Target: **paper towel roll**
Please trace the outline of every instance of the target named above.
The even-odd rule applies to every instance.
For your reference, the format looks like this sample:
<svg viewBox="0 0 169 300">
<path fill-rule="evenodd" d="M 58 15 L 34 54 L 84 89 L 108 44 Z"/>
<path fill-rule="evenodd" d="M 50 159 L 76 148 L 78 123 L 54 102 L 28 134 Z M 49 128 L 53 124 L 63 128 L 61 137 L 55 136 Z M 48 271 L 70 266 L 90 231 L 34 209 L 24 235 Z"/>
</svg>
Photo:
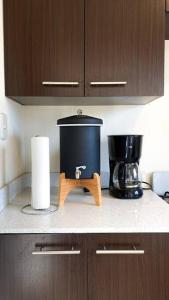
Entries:
<svg viewBox="0 0 169 300">
<path fill-rule="evenodd" d="M 32 167 L 32 189 L 31 206 L 35 209 L 45 209 L 49 208 L 50 204 L 50 185 L 49 154 L 49 138 L 47 137 L 41 137 L 37 136 L 39 137 L 33 137 L 31 140 L 31 145 Z"/>
</svg>

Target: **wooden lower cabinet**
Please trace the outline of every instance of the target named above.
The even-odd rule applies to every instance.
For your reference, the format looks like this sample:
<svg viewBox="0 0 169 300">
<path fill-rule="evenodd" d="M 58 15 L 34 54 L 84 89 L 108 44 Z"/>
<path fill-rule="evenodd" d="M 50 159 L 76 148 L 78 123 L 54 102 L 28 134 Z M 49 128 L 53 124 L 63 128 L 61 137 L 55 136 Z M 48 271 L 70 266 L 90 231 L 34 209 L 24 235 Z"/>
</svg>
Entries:
<svg viewBox="0 0 169 300">
<path fill-rule="evenodd" d="M 90 300 L 165 300 L 169 299 L 169 286 L 168 282 L 169 274 L 169 235 L 157 234 L 117 234 L 112 235 L 105 235 L 91 236 L 88 240 L 88 242 L 91 246 L 88 256 L 88 294 Z M 96 249 L 101 250 L 103 254 L 96 254 Z M 127 254 L 129 250 L 132 254 Z"/>
<path fill-rule="evenodd" d="M 6 300 L 92 300 L 169 300 L 169 234 L 132 234 L 24 234 L 20 234 L 0 235 L 0 300 Z"/>
<path fill-rule="evenodd" d="M 87 286 L 87 276 L 86 271 L 87 267 L 85 263 L 86 259 L 83 239 L 77 235 L 44 235 L 37 234 L 39 235 L 5 235 L 0 236 L 0 299 L 3 300 L 86 300 Z M 64 253 L 63 251 L 72 251 L 71 254 L 66 254 L 32 255 L 32 252 L 40 250 L 39 246 L 45 247 L 43 251 L 61 251 L 60 253 Z M 79 248 L 81 252 L 80 254 L 73 254 Z"/>
</svg>

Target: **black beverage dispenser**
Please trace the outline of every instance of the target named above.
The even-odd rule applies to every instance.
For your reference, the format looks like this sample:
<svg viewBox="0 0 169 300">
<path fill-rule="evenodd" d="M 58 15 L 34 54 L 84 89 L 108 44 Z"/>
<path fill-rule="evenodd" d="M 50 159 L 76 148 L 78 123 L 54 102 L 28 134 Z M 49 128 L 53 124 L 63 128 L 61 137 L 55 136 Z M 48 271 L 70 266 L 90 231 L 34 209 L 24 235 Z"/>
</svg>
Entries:
<svg viewBox="0 0 169 300">
<path fill-rule="evenodd" d="M 62 206 L 64 205 L 65 199 L 69 193 L 72 189 L 78 187 L 82 187 L 86 189 L 91 192 L 95 199 L 96 205 L 100 206 L 102 201 L 101 193 L 100 170 L 100 128 L 103 123 L 104 122 L 100 119 L 80 114 L 58 120 L 57 124 L 60 128 L 60 172 L 59 195 L 59 205 Z"/>
<path fill-rule="evenodd" d="M 75 179 L 91 179 L 94 173 L 100 174 L 100 128 L 103 123 L 101 119 L 80 114 L 79 114 L 57 120 L 57 124 L 60 128 L 60 173 L 65 173 L 66 178 Z"/>
</svg>

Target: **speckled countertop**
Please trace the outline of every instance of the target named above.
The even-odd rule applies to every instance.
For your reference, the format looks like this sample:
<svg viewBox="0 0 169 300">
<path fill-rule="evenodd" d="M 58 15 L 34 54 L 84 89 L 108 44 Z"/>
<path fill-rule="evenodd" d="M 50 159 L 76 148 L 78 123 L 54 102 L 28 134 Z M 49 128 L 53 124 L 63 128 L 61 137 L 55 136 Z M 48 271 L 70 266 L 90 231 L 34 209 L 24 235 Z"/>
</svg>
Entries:
<svg viewBox="0 0 169 300">
<path fill-rule="evenodd" d="M 21 212 L 21 207 L 30 201 L 30 190 L 25 190 L 22 194 L 18 195 L 16 199 L 0 213 L 0 234 L 9 233 L 121 233 L 144 232 L 169 232 L 169 205 L 162 200 L 151 191 L 145 191 L 143 198 L 136 200 L 121 200 L 110 197 L 107 190 L 103 192 L 103 203 L 101 207 L 95 206 L 94 199 L 89 195 L 85 194 L 81 191 L 70 194 L 65 203 L 65 206 L 54 213 L 49 215 L 35 216 L 26 215 Z M 54 202 L 56 198 L 56 193 L 52 190 L 51 197 L 51 201 Z"/>
</svg>

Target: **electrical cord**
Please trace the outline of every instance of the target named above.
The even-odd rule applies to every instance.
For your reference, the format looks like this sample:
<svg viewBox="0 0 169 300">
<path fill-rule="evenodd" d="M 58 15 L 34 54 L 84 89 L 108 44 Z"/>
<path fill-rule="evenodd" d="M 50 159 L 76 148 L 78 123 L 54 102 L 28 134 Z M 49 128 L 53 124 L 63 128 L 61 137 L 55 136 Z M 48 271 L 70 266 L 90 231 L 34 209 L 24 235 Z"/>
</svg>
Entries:
<svg viewBox="0 0 169 300">
<path fill-rule="evenodd" d="M 29 215 L 44 215 L 51 214 L 55 212 L 59 209 L 59 206 L 57 205 L 52 204 L 48 209 L 40 209 L 36 210 L 32 208 L 31 204 L 27 204 L 25 205 L 21 208 L 21 212 L 24 214 Z"/>
<path fill-rule="evenodd" d="M 141 183 L 146 185 L 150 187 L 146 188 L 143 187 L 143 190 L 152 190 L 152 185 L 150 183 L 143 181 Z"/>
<path fill-rule="evenodd" d="M 141 183 L 146 185 L 149 187 L 147 188 L 143 187 L 143 190 L 152 190 L 152 185 L 150 183 L 143 181 L 141 181 Z M 110 188 L 108 187 L 102 187 L 101 190 L 107 190 Z"/>
<path fill-rule="evenodd" d="M 168 204 L 169 202 L 169 191 L 166 191 L 162 197 L 162 199 L 166 201 Z"/>
<path fill-rule="evenodd" d="M 59 207 L 58 205 L 53 204 L 47 209 L 37 209 L 37 210 L 32 208 L 31 204 L 26 204 L 21 208 L 21 212 L 24 214 L 29 215 L 44 215 L 51 214 L 57 211 L 58 211 Z M 150 183 L 143 181 L 141 183 L 146 185 L 149 187 L 147 188 L 143 188 L 143 190 L 152 190 L 152 185 Z M 162 197 L 163 200 L 166 200 L 169 204 L 169 200 L 166 199 L 169 199 L 169 192 L 167 191 Z M 109 190 L 109 187 L 102 187 L 101 190 Z M 83 188 L 84 192 L 90 192 L 85 188 Z"/>
</svg>

